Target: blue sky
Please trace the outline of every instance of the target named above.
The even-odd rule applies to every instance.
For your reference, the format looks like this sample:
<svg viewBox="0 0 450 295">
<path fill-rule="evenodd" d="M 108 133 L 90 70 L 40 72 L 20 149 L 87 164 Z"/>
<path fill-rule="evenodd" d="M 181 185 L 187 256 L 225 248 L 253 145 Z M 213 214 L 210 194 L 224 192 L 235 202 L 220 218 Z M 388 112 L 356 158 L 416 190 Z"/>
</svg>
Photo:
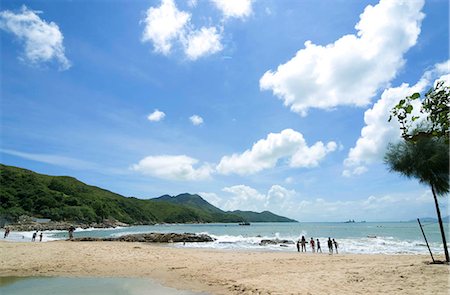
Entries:
<svg viewBox="0 0 450 295">
<path fill-rule="evenodd" d="M 56 1 L 2 1 L 0 18 L 1 40 L 1 162 L 47 174 L 74 176 L 82 181 L 128 196 L 147 198 L 186 192 L 199 193 L 207 200 L 223 209 L 268 210 L 303 221 L 380 220 L 406 220 L 421 216 L 434 216 L 432 197 L 427 187 L 388 171 L 382 160 L 386 145 L 400 139 L 396 122 L 388 123 L 389 109 L 400 99 L 416 91 L 424 92 L 438 79 L 449 79 L 448 1 L 276 1 L 264 0 L 220 1 L 62 1 Z"/>
</svg>

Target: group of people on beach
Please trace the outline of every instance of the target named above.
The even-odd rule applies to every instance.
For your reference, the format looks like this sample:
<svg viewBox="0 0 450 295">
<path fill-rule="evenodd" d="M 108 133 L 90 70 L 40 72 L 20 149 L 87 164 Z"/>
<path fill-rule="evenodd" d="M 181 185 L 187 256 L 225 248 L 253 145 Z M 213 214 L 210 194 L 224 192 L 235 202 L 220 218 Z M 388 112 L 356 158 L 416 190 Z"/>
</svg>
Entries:
<svg viewBox="0 0 450 295">
<path fill-rule="evenodd" d="M 313 253 L 317 252 L 318 253 L 322 253 L 321 245 L 319 239 L 316 239 L 316 242 L 312 236 L 309 242 L 312 252 Z M 297 242 L 296 247 L 297 245 L 297 251 L 300 252 L 307 252 L 306 247 L 307 242 L 305 237 L 303 235 Z M 338 244 L 336 240 L 334 238 L 332 239 L 329 237 L 327 242 L 330 255 L 333 254 L 333 247 L 334 245 L 335 253 L 338 254 Z"/>
<path fill-rule="evenodd" d="M 32 240 L 30 241 L 35 242 L 36 240 L 37 235 L 38 237 L 38 232 L 37 230 L 33 233 L 32 238 Z M 42 242 L 43 235 L 42 231 L 39 235 L 39 242 Z"/>
</svg>

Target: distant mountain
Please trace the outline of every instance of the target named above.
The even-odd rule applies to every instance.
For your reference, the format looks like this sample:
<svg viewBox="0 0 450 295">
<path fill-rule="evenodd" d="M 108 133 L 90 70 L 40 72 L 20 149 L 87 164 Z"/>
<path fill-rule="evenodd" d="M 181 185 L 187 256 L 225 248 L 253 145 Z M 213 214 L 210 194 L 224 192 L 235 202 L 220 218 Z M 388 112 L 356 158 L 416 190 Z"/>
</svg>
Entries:
<svg viewBox="0 0 450 295">
<path fill-rule="evenodd" d="M 55 221 L 68 221 L 82 223 L 100 222 L 106 219 L 112 219 L 131 224 L 174 223 L 203 223 L 214 222 L 273 221 L 262 218 L 254 219 L 245 217 L 238 214 L 223 211 L 210 204 L 198 195 L 183 194 L 173 197 L 165 195 L 155 199 L 141 199 L 130 197 L 126 197 L 98 187 L 88 185 L 72 177 L 64 176 L 52 176 L 40 174 L 26 169 L 0 164 L 0 219 L 16 220 L 21 214 L 41 218 L 49 218 Z M 263 213 L 251 212 L 256 216 Z"/>
<path fill-rule="evenodd" d="M 195 208 L 201 209 L 208 212 L 215 213 L 225 213 L 225 212 L 214 206 L 209 203 L 200 196 L 196 194 L 183 193 L 176 196 L 164 195 L 160 197 L 151 199 L 154 201 L 163 201 L 175 204 L 179 204 Z"/>
<path fill-rule="evenodd" d="M 241 211 L 239 210 L 226 212 L 212 205 L 205 200 L 200 196 L 196 194 L 190 194 L 186 193 L 175 196 L 164 195 L 158 198 L 153 199 L 151 200 L 169 202 L 175 204 L 180 204 L 188 207 L 192 209 L 198 209 L 220 215 L 224 214 L 229 216 L 229 215 L 241 218 L 245 221 L 252 222 L 295 222 L 297 221 L 288 218 L 277 215 L 268 211 L 264 211 L 260 213 L 251 211 Z"/>
<path fill-rule="evenodd" d="M 421 217 L 423 218 L 419 218 L 421 222 L 436 222 L 438 221 L 437 218 L 431 217 Z M 446 216 L 442 218 L 443 222 L 450 222 L 450 215 L 448 216 Z M 416 221 L 418 220 L 416 219 L 412 219 L 414 220 L 410 220 L 411 222 Z"/>
<path fill-rule="evenodd" d="M 229 212 L 231 213 L 241 217 L 250 222 L 298 222 L 295 220 L 291 219 L 281 216 L 275 214 L 269 211 L 264 211 L 260 213 L 258 213 L 250 211 L 243 211 L 238 210 L 234 211 Z"/>
<path fill-rule="evenodd" d="M 225 212 L 214 206 L 209 203 L 200 196 L 195 194 L 184 193 L 176 196 L 164 195 L 160 197 L 151 199 L 149 200 L 158 203 L 164 203 L 172 205 L 182 206 L 191 210 L 195 212 L 205 220 L 207 220 L 210 222 L 240 222 L 245 221 L 243 218 L 237 215 Z"/>
</svg>

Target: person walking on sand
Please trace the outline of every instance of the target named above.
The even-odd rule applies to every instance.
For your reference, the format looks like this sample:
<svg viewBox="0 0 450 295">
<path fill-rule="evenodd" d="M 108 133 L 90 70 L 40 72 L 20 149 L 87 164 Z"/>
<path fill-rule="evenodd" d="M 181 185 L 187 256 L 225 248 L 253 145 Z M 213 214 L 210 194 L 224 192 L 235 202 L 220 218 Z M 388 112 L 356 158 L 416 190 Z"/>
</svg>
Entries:
<svg viewBox="0 0 450 295">
<path fill-rule="evenodd" d="M 332 255 L 333 253 L 333 243 L 330 237 L 328 238 L 328 242 L 329 254 Z"/>
<path fill-rule="evenodd" d="M 34 242 L 36 238 L 38 231 L 37 231 L 33 233 L 32 238 L 32 242 Z"/>
<path fill-rule="evenodd" d="M 315 242 L 312 236 L 310 242 L 310 243 L 312 251 L 312 253 L 315 253 Z"/>
<path fill-rule="evenodd" d="M 39 242 L 42 242 L 43 235 L 42 231 L 39 236 Z"/>
<path fill-rule="evenodd" d="M 322 252 L 319 239 L 317 239 L 317 244 L 316 242 L 317 248 L 317 253 L 319 253 L 319 249 L 321 254 Z"/>
<path fill-rule="evenodd" d="M 299 253 L 300 251 L 300 240 L 298 240 L 296 244 L 297 250 Z"/>
<path fill-rule="evenodd" d="M 336 254 L 338 254 L 338 245 L 337 240 L 336 242 L 334 238 L 333 241 L 333 243 L 335 247 Z"/>
<path fill-rule="evenodd" d="M 304 236 L 302 236 L 301 241 L 301 252 L 304 252 L 302 251 L 306 252 L 306 240 Z"/>
</svg>

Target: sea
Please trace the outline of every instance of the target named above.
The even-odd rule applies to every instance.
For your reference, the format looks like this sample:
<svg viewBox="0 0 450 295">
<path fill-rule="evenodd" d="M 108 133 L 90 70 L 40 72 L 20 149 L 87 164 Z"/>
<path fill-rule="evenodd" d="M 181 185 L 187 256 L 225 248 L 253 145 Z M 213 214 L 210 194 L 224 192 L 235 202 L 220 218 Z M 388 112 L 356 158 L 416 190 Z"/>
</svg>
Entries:
<svg viewBox="0 0 450 295">
<path fill-rule="evenodd" d="M 74 237 L 118 237 L 123 235 L 154 232 L 165 233 L 189 233 L 206 234 L 216 239 L 214 242 L 200 243 L 171 243 L 168 247 L 183 247 L 217 249 L 237 251 L 297 251 L 295 244 L 282 244 L 260 245 L 261 241 L 265 239 L 273 239 L 297 241 L 304 235 L 308 242 L 311 238 L 320 240 L 322 251 L 328 251 L 327 244 L 328 237 L 334 238 L 338 243 L 339 253 L 362 254 L 428 254 L 429 252 L 420 228 L 417 222 L 357 222 L 353 223 L 335 222 L 302 222 L 298 223 L 253 223 L 247 226 L 225 223 L 203 224 L 163 224 L 123 227 L 107 229 L 75 229 Z M 424 222 L 422 225 L 431 250 L 435 254 L 442 253 L 443 246 L 438 224 L 434 222 Z M 69 234 L 65 231 L 43 231 L 43 242 L 67 239 Z M 14 242 L 30 242 L 33 232 L 13 232 L 4 240 Z M 450 241 L 449 234 L 450 229 L 448 223 L 444 223 L 447 241 Z M 307 252 L 312 251 L 307 245 Z M 0 232 L 2 238 L 4 232 Z"/>
</svg>

